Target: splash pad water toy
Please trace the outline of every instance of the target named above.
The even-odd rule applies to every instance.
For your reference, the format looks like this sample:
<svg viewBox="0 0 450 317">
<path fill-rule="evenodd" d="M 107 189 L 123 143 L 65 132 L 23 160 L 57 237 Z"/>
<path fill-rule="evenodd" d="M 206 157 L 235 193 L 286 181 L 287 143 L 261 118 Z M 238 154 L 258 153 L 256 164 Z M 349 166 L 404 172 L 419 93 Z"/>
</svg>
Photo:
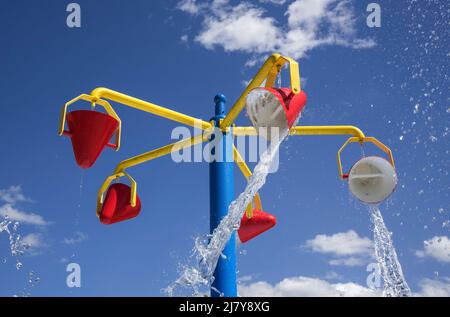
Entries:
<svg viewBox="0 0 450 317">
<path fill-rule="evenodd" d="M 58 134 L 70 137 L 77 164 L 82 168 L 91 168 L 105 147 L 110 147 L 118 151 L 121 143 L 121 121 L 108 101 L 124 105 L 180 123 L 203 130 L 200 134 L 127 159 L 119 163 L 112 175 L 106 178 L 98 192 L 96 213 L 102 224 L 112 224 L 138 217 L 143 206 L 137 192 L 137 182 L 126 172 L 128 168 L 204 142 L 211 142 L 215 137 L 220 136 L 220 142 L 215 145 L 215 149 L 220 149 L 224 155 L 221 160 L 214 160 L 209 163 L 210 171 L 210 228 L 211 234 L 227 213 L 229 205 L 234 200 L 233 175 L 233 160 L 247 179 L 253 175 L 234 145 L 234 137 L 239 136 L 261 135 L 261 131 L 273 128 L 289 129 L 289 135 L 351 135 L 339 151 L 337 158 L 340 178 L 344 180 L 348 179 L 351 192 L 358 198 L 366 202 L 373 203 L 386 199 L 395 188 L 396 180 L 394 163 L 390 149 L 373 137 L 366 137 L 359 128 L 352 126 L 299 126 L 295 125 L 306 103 L 306 94 L 301 89 L 298 63 L 291 58 L 273 53 L 265 62 L 239 98 L 227 114 L 225 114 L 226 97 L 218 94 L 215 98 L 215 115 L 210 122 L 195 118 L 107 88 L 96 88 L 89 94 L 83 94 L 67 102 L 62 108 Z M 276 218 L 263 210 L 260 196 L 257 192 L 247 207 L 237 232 L 239 239 L 243 244 L 276 225 Z M 220 290 L 220 294 L 227 297 L 237 296 L 236 278 L 235 235 L 233 233 L 222 253 L 225 255 L 219 259 L 214 272 L 214 281 L 210 289 Z M 355 164 L 348 174 L 343 174 L 340 155 L 345 146 L 353 142 L 364 143 L 369 142 L 374 144 L 389 155 L 390 161 L 382 159 L 364 158 Z M 290 88 L 275 88 L 275 81 L 285 63 L 289 65 L 290 79 Z M 253 126 L 248 127 L 237 127 L 232 123 L 245 107 Z M 80 100 L 91 103 L 92 110 L 78 110 L 67 112 L 68 106 Z M 110 184 L 121 178 L 127 178 L 130 185 L 123 183 Z M 97 105 L 102 107 L 106 113 L 93 110 Z M 211 296 L 219 296 L 218 292 L 211 291 Z M 114 143 L 108 142 L 114 135 Z M 67 121 L 68 130 L 64 130 Z M 266 137 L 271 135 L 267 132 Z"/>
</svg>

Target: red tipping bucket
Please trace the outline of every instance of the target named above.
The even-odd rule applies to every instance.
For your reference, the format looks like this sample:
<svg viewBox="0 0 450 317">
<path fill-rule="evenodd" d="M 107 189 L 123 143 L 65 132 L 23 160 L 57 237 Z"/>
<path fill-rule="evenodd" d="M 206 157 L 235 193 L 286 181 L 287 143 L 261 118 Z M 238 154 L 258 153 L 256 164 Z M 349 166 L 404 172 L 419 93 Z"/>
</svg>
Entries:
<svg viewBox="0 0 450 317">
<path fill-rule="evenodd" d="M 284 109 L 288 126 L 290 129 L 294 123 L 306 104 L 307 98 L 305 93 L 301 90 L 298 94 L 294 94 L 291 89 L 285 88 L 267 88 L 267 90 L 273 93 L 277 98 Z"/>
<path fill-rule="evenodd" d="M 118 222 L 127 220 L 135 217 L 139 215 L 141 208 L 141 203 L 138 195 L 136 198 L 136 206 L 134 207 L 130 206 L 131 189 L 127 184 L 117 183 L 110 186 L 107 192 L 102 208 L 100 215 L 100 221 L 104 224 L 112 224 Z"/>
<path fill-rule="evenodd" d="M 286 128 L 290 128 L 293 126 L 307 102 L 307 95 L 302 91 L 296 94 L 294 94 L 290 88 L 269 88 L 259 87 L 254 89 L 248 94 L 246 102 L 247 112 L 255 128 L 262 128 L 277 127 L 282 129 Z"/>
<path fill-rule="evenodd" d="M 83 168 L 88 168 L 93 165 L 105 146 L 106 146 L 114 133 L 118 127 L 119 123 L 116 119 L 109 115 L 100 112 L 89 110 L 80 110 L 76 111 L 73 111 L 67 114 L 67 122 L 69 129 L 68 135 L 70 136 L 72 142 L 73 150 L 78 165 Z"/>
<path fill-rule="evenodd" d="M 253 215 L 250 219 L 244 214 L 243 219 L 242 217 L 241 225 L 238 231 L 238 235 L 240 242 L 244 243 L 248 241 L 266 231 L 276 225 L 276 217 L 270 214 L 260 210 L 253 210 Z"/>
</svg>

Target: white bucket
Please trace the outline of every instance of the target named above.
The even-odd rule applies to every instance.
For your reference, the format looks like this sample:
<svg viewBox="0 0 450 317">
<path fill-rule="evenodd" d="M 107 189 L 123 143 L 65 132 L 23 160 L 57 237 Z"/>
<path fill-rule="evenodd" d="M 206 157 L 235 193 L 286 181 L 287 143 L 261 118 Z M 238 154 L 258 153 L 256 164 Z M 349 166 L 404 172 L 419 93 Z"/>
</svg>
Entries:
<svg viewBox="0 0 450 317">
<path fill-rule="evenodd" d="M 353 195 L 363 202 L 373 204 L 380 203 L 389 197 L 395 189 L 397 184 L 397 176 L 394 168 L 386 159 L 379 157 L 372 156 L 370 157 L 366 157 L 360 160 L 351 168 L 348 179 L 349 183 L 349 188 Z"/>
<path fill-rule="evenodd" d="M 284 130 L 288 128 L 288 124 L 286 119 L 286 115 L 283 108 L 280 103 L 279 99 L 271 92 L 263 88 L 256 88 L 249 93 L 246 100 L 246 107 L 248 116 L 255 128 L 259 129 L 263 128 L 264 129 L 274 127 Z"/>
</svg>

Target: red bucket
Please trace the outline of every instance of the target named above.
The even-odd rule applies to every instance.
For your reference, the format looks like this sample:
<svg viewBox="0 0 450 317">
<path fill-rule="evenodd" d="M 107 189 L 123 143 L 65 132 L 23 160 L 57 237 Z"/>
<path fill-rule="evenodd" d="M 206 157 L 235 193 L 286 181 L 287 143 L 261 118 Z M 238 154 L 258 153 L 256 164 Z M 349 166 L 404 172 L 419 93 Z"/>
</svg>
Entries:
<svg viewBox="0 0 450 317">
<path fill-rule="evenodd" d="M 248 95 L 246 101 L 247 113 L 255 128 L 267 128 L 276 127 L 284 129 L 285 128 L 291 128 L 294 124 L 305 106 L 307 101 L 307 97 L 304 91 L 294 94 L 290 88 L 269 88 L 259 87 L 252 90 Z"/>
<path fill-rule="evenodd" d="M 131 189 L 127 184 L 117 183 L 110 186 L 106 194 L 99 217 L 100 221 L 104 224 L 111 224 L 131 219 L 139 215 L 141 208 L 141 202 L 139 196 L 136 196 L 136 204 L 134 207 L 130 205 Z"/>
<path fill-rule="evenodd" d="M 73 111 L 67 114 L 67 122 L 69 129 L 68 135 L 70 136 L 76 161 L 79 166 L 83 168 L 88 168 L 92 166 L 106 145 L 110 146 L 109 141 L 119 126 L 119 122 L 110 115 L 95 111 L 89 110 L 79 110 L 77 111 Z"/>
<path fill-rule="evenodd" d="M 244 243 L 250 240 L 273 227 L 276 225 L 276 217 L 270 214 L 263 211 L 254 209 L 252 218 L 249 218 L 244 214 L 243 218 L 242 218 L 240 227 L 238 231 L 238 235 L 240 242 Z"/>
<path fill-rule="evenodd" d="M 289 128 L 291 128 L 306 104 L 307 100 L 306 94 L 302 91 L 296 94 L 293 93 L 291 89 L 287 88 L 265 88 L 270 92 L 278 99 L 282 107 L 283 107 L 288 125 Z"/>
</svg>

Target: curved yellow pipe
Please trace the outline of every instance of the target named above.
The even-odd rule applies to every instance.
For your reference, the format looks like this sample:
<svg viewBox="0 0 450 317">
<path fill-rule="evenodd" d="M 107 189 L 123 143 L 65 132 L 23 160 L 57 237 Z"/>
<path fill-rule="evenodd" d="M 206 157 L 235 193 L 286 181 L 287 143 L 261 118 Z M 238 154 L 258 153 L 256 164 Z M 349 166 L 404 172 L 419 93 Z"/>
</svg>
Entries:
<svg viewBox="0 0 450 317">
<path fill-rule="evenodd" d="M 221 128 L 224 129 L 228 128 L 234 121 L 245 106 L 245 101 L 248 94 L 251 90 L 258 87 L 266 80 L 266 87 L 273 87 L 277 75 L 280 71 L 283 65 L 287 62 L 290 64 L 290 69 L 291 89 L 295 94 L 300 92 L 300 80 L 298 63 L 294 60 L 288 57 L 283 56 L 277 53 L 274 53 L 268 58 L 248 85 L 244 91 L 235 103 L 221 123 Z"/>
<path fill-rule="evenodd" d="M 106 88 L 101 87 L 95 89 L 91 92 L 91 96 L 96 100 L 101 99 L 108 99 L 128 106 L 146 112 L 169 119 L 192 127 L 196 127 L 205 130 L 211 128 L 211 123 L 204 121 L 201 119 L 192 117 L 172 110 L 125 94 Z"/>
<path fill-rule="evenodd" d="M 354 126 L 347 125 L 343 126 L 296 126 L 291 129 L 289 134 L 292 135 L 352 135 L 358 138 L 363 139 L 365 136 L 363 132 L 358 128 Z M 233 127 L 233 134 L 236 136 L 254 136 L 258 135 L 256 129 L 253 127 Z"/>
</svg>

